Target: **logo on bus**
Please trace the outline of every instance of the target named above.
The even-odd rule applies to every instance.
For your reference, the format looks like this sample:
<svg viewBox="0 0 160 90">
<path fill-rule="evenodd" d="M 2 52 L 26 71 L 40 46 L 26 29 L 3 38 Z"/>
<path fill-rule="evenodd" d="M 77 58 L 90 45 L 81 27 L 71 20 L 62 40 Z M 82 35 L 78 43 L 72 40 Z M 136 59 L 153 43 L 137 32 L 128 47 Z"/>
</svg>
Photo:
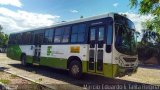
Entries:
<svg viewBox="0 0 160 90">
<path fill-rule="evenodd" d="M 52 50 L 51 52 L 52 46 L 48 46 L 47 51 L 47 56 L 50 56 L 52 52 Z"/>
</svg>

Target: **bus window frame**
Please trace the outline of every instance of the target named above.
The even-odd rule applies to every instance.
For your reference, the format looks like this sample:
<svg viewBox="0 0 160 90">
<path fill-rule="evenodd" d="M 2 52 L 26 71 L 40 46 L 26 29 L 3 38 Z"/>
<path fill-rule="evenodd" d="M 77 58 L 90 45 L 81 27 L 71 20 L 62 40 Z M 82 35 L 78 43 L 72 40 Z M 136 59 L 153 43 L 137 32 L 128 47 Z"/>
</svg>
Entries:
<svg viewBox="0 0 160 90">
<path fill-rule="evenodd" d="M 44 38 L 45 30 L 44 29 L 41 29 L 33 31 L 33 38 L 32 45 L 35 45 L 35 34 L 43 33 L 41 34 L 43 34 L 43 38 Z M 42 38 L 43 42 L 42 40 L 41 45 L 43 45 L 44 41 L 43 43 L 44 40 Z"/>
<path fill-rule="evenodd" d="M 82 44 L 86 43 L 87 39 L 87 22 L 82 22 L 84 23 L 80 23 L 72 24 L 70 33 L 70 44 Z M 72 34 L 73 26 L 78 26 L 78 31 L 80 26 L 81 25 L 84 24 L 85 25 L 84 28 L 85 26 L 84 31 L 83 33 L 84 33 L 84 38 L 83 42 L 78 42 L 78 35 L 82 34 L 82 33 L 77 32 L 77 41 L 76 42 L 72 42 L 71 39 L 72 41 Z"/>
<path fill-rule="evenodd" d="M 113 42 L 113 38 L 114 34 L 113 36 L 114 32 L 114 27 L 113 22 L 108 22 L 107 26 L 106 27 L 106 38 L 105 43 L 106 41 L 106 47 L 105 51 L 108 53 L 111 53 L 112 52 L 112 48 L 113 44 L 112 46 Z M 109 38 L 108 34 L 109 26 L 113 27 L 112 28 L 112 30 L 111 34 L 112 32 L 111 36 L 111 40 L 109 41 L 111 41 L 108 45 L 108 36 Z M 109 49 L 108 50 L 108 48 L 109 48 Z"/>
<path fill-rule="evenodd" d="M 43 43 L 43 45 L 48 45 L 53 44 L 54 40 L 53 36 L 54 38 L 55 29 L 53 28 L 48 28 L 44 30 Z M 46 35 L 45 37 L 45 35 L 47 31 L 51 31 L 52 29 L 52 42 L 45 42 Z M 48 37 L 47 36 L 47 38 L 48 38 Z"/>
</svg>

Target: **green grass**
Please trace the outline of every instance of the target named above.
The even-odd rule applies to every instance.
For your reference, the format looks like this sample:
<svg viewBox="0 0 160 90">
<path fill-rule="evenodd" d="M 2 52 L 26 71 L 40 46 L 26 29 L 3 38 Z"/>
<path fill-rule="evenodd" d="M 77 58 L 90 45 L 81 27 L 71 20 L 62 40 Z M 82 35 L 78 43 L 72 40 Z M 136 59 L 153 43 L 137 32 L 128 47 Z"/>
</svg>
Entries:
<svg viewBox="0 0 160 90">
<path fill-rule="evenodd" d="M 31 90 L 37 90 L 37 88 L 38 84 L 34 82 L 31 82 L 30 86 L 29 86 Z"/>
<path fill-rule="evenodd" d="M 11 81 L 7 79 L 0 79 L 0 82 L 4 84 L 9 84 Z"/>
<path fill-rule="evenodd" d="M 41 78 L 39 78 L 39 82 L 40 82 L 44 79 Z"/>
<path fill-rule="evenodd" d="M 11 78 L 16 78 L 17 76 L 18 75 L 11 74 L 11 76 L 10 74 Z"/>
</svg>

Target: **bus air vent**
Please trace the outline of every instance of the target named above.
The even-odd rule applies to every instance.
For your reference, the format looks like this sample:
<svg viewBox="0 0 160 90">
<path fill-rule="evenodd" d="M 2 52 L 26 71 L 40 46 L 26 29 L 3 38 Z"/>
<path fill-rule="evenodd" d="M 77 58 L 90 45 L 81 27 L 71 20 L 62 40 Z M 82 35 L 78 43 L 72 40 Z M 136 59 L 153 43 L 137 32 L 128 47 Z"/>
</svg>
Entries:
<svg viewBox="0 0 160 90">
<path fill-rule="evenodd" d="M 136 58 L 130 58 L 124 57 L 123 59 L 127 62 L 135 62 L 136 60 Z"/>
</svg>

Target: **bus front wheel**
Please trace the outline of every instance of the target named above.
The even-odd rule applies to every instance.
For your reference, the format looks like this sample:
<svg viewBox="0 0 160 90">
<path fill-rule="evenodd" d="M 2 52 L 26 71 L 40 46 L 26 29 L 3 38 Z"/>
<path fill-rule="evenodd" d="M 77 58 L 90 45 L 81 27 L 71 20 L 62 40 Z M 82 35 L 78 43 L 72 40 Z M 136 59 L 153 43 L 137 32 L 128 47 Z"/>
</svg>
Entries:
<svg viewBox="0 0 160 90">
<path fill-rule="evenodd" d="M 82 67 L 80 62 L 78 61 L 72 61 L 69 66 L 69 73 L 72 77 L 80 79 L 78 78 L 81 78 L 82 74 Z"/>
</svg>

